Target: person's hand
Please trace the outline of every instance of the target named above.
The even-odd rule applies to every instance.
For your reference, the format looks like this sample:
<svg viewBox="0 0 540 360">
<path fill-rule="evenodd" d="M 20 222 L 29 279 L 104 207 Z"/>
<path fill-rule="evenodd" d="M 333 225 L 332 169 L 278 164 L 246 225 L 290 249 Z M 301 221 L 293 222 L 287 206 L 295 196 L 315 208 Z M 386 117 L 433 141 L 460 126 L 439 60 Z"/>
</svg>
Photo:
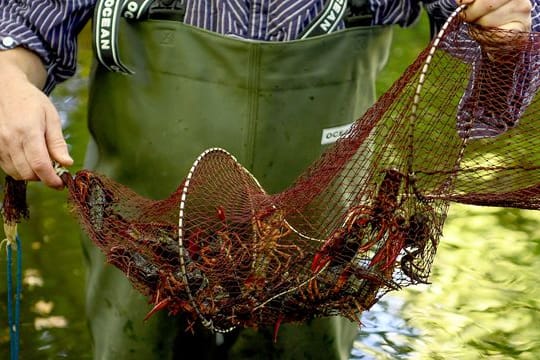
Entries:
<svg viewBox="0 0 540 360">
<path fill-rule="evenodd" d="M 56 174 L 51 161 L 56 160 L 61 166 L 70 166 L 73 162 L 68 152 L 67 145 L 63 137 L 60 119 L 56 109 L 49 99 L 40 89 L 45 80 L 46 71 L 39 57 L 30 51 L 20 48 L 0 52 L 0 167 L 9 175 L 18 180 L 40 180 L 49 187 L 62 188 L 64 183 Z"/>
<path fill-rule="evenodd" d="M 467 7 L 461 14 L 466 22 L 473 23 L 488 28 L 498 28 L 507 30 L 524 31 L 531 31 L 531 12 L 532 6 L 530 0 L 458 0 L 459 5 L 467 4 Z"/>
</svg>

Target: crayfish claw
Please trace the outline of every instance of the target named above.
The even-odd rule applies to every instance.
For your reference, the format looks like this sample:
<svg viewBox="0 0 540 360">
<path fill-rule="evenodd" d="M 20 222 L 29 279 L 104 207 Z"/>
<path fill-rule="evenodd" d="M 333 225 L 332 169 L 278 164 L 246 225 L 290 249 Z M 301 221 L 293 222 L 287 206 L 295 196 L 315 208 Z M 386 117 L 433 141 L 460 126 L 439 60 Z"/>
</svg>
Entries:
<svg viewBox="0 0 540 360">
<path fill-rule="evenodd" d="M 324 264 L 326 261 L 324 258 L 324 257 L 320 252 L 315 254 L 311 265 L 311 270 L 313 273 L 317 273 L 324 265 Z"/>
</svg>

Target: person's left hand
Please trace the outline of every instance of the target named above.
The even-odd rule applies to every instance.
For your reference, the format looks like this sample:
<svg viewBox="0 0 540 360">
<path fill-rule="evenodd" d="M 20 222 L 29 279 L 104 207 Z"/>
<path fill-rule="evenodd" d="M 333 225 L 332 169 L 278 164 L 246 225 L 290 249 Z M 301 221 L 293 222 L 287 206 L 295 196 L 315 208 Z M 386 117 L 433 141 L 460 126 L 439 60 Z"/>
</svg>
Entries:
<svg viewBox="0 0 540 360">
<path fill-rule="evenodd" d="M 530 0 L 457 0 L 459 5 L 467 4 L 468 6 L 461 14 L 466 22 L 477 24 L 483 27 L 494 28 L 498 28 L 507 30 L 526 31 L 530 31 L 532 21 L 531 14 L 532 6 Z"/>
</svg>

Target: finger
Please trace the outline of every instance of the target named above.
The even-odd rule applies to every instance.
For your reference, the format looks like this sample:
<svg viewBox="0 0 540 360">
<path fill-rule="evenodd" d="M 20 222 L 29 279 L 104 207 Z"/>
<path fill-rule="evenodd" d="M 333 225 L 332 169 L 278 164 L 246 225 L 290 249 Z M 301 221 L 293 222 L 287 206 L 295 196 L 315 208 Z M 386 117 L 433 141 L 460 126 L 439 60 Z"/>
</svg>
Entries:
<svg viewBox="0 0 540 360">
<path fill-rule="evenodd" d="M 0 165 L 2 169 L 6 174 L 17 180 L 23 180 L 22 176 L 19 173 L 14 165 L 10 155 L 8 154 L 4 154 L 0 153 Z"/>
<path fill-rule="evenodd" d="M 26 158 L 23 146 L 19 139 L 16 139 L 20 141 L 12 143 L 9 147 L 10 151 L 9 154 L 11 162 L 17 174 L 14 178 L 17 180 L 38 180 L 37 176 L 32 169 Z"/>
<path fill-rule="evenodd" d="M 26 158 L 23 150 L 20 151 L 15 154 L 12 154 L 11 158 L 14 167 L 18 175 L 14 178 L 17 180 L 23 180 L 34 181 L 39 179 L 32 169 Z"/>
<path fill-rule="evenodd" d="M 22 150 L 19 138 L 13 132 L 9 127 L 2 123 L 0 123 L 0 166 L 3 171 L 8 175 L 12 177 L 17 180 L 23 180 L 23 177 L 17 169 L 17 167 L 14 161 L 14 157 L 10 154 L 22 154 Z M 1 108 L 0 107 L 1 116 L 1 120 L 6 117 Z"/>
<path fill-rule="evenodd" d="M 27 163 L 35 175 L 36 179 L 40 180 L 46 185 L 53 188 L 63 188 L 63 182 L 54 170 L 50 156 L 46 145 L 45 140 L 42 136 L 33 136 L 31 141 L 25 141 L 23 144 L 24 153 Z"/>
<path fill-rule="evenodd" d="M 63 166 L 69 166 L 73 164 L 73 160 L 69 154 L 68 147 L 63 135 L 60 118 L 56 109 L 52 106 L 46 108 L 46 126 L 45 139 L 47 148 L 51 158 Z"/>
<path fill-rule="evenodd" d="M 470 4 L 463 10 L 462 15 L 463 19 L 467 22 L 474 23 L 486 27 L 495 27 L 508 30 L 525 31 L 530 31 L 531 25 L 531 5 L 529 0 L 476 0 Z"/>
<path fill-rule="evenodd" d="M 507 7 L 509 3 L 517 0 L 474 0 L 470 1 L 464 0 L 466 1 L 459 1 L 460 4 L 464 4 L 468 5 L 462 12 L 463 16 L 465 17 L 467 22 L 475 22 L 482 17 L 492 13 L 498 9 Z"/>
</svg>

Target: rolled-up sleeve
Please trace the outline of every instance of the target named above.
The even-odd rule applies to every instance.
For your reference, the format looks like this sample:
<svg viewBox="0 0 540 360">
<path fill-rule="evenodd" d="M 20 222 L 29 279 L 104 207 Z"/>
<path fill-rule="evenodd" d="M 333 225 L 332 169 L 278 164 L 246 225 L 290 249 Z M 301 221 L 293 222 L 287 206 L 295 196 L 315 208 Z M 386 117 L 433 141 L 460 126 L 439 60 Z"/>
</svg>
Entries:
<svg viewBox="0 0 540 360">
<path fill-rule="evenodd" d="M 43 90 L 48 94 L 56 84 L 68 78 L 74 74 L 76 68 L 77 36 L 90 17 L 96 0 L 0 0 L 0 49 L 7 49 L 21 46 L 33 51 L 40 56 L 47 69 L 48 75 L 47 81 Z"/>
</svg>

